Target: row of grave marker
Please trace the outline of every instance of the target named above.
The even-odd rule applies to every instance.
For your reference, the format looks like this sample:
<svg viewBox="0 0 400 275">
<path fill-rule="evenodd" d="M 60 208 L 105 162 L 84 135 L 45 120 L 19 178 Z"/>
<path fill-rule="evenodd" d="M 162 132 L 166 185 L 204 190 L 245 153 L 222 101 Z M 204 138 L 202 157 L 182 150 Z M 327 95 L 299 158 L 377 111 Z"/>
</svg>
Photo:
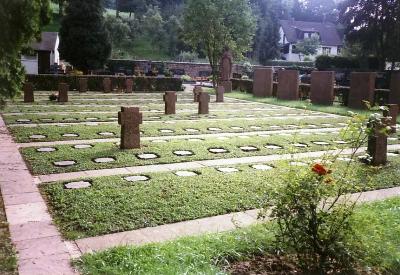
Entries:
<svg viewBox="0 0 400 275">
<path fill-rule="evenodd" d="M 376 73 L 372 72 L 353 72 L 351 75 L 351 81 L 348 102 L 348 107 L 352 108 L 361 109 L 365 107 L 364 100 L 374 104 Z M 334 100 L 335 76 L 335 72 L 331 71 L 313 71 L 311 74 L 311 82 L 310 99 L 313 104 L 328 105 L 332 105 Z M 278 72 L 277 98 L 284 100 L 298 100 L 300 95 L 299 91 L 300 79 L 298 70 L 283 70 Z M 261 68 L 254 71 L 253 91 L 253 95 L 257 97 L 272 97 L 273 93 L 273 69 L 265 68 Z M 389 97 L 389 104 L 400 104 L 400 72 L 393 72 L 391 79 L 391 91 Z"/>
</svg>

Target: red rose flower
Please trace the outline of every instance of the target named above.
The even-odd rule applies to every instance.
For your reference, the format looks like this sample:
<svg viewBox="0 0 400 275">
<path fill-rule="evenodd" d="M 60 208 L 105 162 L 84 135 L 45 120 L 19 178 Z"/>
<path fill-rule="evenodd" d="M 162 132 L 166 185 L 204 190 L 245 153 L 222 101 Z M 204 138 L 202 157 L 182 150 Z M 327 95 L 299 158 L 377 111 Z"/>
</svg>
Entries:
<svg viewBox="0 0 400 275">
<path fill-rule="evenodd" d="M 323 176 L 328 174 L 331 173 L 331 170 L 326 169 L 323 165 L 319 164 L 315 164 L 314 166 L 313 164 L 312 171 L 316 173 L 320 176 Z"/>
</svg>

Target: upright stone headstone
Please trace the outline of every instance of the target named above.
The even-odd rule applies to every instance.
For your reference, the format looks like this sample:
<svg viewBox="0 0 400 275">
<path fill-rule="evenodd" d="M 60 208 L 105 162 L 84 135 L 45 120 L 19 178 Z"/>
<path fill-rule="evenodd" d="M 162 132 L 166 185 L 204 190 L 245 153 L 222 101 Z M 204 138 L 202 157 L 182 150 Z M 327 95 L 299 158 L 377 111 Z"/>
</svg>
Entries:
<svg viewBox="0 0 400 275">
<path fill-rule="evenodd" d="M 109 93 L 112 91 L 112 86 L 111 79 L 109 77 L 105 77 L 103 80 L 103 84 L 104 92 Z"/>
<path fill-rule="evenodd" d="M 209 108 L 210 96 L 209 94 L 205 92 L 201 92 L 198 97 L 198 103 L 199 101 L 198 110 L 198 114 L 208 114 L 209 112 Z"/>
<path fill-rule="evenodd" d="M 64 103 L 62 102 L 68 102 L 68 97 L 69 85 L 66 83 L 59 83 L 59 89 L 58 98 L 58 102 Z"/>
<path fill-rule="evenodd" d="M 142 113 L 140 113 L 138 107 L 121 107 L 121 111 L 118 114 L 118 122 L 121 126 L 121 138 L 120 149 L 136 149 L 140 148 L 140 126 L 143 122 L 143 118 Z"/>
<path fill-rule="evenodd" d="M 126 89 L 126 93 L 132 93 L 133 91 L 133 79 L 129 78 L 127 79 L 126 79 L 125 83 Z"/>
<path fill-rule="evenodd" d="M 298 100 L 299 98 L 299 83 L 300 85 L 299 72 L 296 70 L 282 70 L 278 71 L 278 76 L 277 97 L 278 99 L 287 100 Z"/>
<path fill-rule="evenodd" d="M 254 70 L 253 89 L 253 95 L 256 97 L 271 97 L 273 94 L 273 70 L 268 68 L 259 68 Z"/>
<path fill-rule="evenodd" d="M 25 103 L 29 103 L 34 102 L 34 91 L 33 84 L 30 82 L 25 82 L 23 89 L 24 91 L 24 101 Z"/>
<path fill-rule="evenodd" d="M 396 72 L 392 72 L 391 77 L 390 89 L 389 98 L 389 104 L 395 104 L 400 105 L 400 71 L 394 71 Z"/>
<path fill-rule="evenodd" d="M 229 49 L 226 47 L 220 61 L 220 78 L 219 85 L 224 87 L 225 88 L 225 92 L 231 92 L 232 90 L 232 84 L 231 80 L 232 76 L 232 68 L 233 62 L 232 55 Z"/>
<path fill-rule="evenodd" d="M 167 115 L 176 114 L 176 107 L 177 97 L 176 92 L 165 92 L 164 96 L 163 96 L 165 104 L 165 114 Z"/>
<path fill-rule="evenodd" d="M 194 102 L 198 102 L 198 98 L 199 94 L 203 91 L 201 86 L 196 85 L 193 90 Z"/>
<path fill-rule="evenodd" d="M 348 107 L 352 108 L 361 109 L 366 108 L 364 101 L 369 101 L 373 106 L 374 102 L 375 88 L 376 73 L 366 72 L 352 72 L 351 77 L 350 90 L 348 98 Z"/>
<path fill-rule="evenodd" d="M 334 100 L 334 91 L 335 73 L 332 71 L 313 71 L 311 74 L 311 96 L 310 96 L 312 104 L 328 105 L 332 105 Z"/>
<path fill-rule="evenodd" d="M 79 78 L 79 92 L 82 93 L 87 92 L 88 88 L 88 79 L 86 78 Z"/>
<path fill-rule="evenodd" d="M 386 104 L 387 110 L 384 110 L 383 114 L 384 116 L 385 117 L 389 119 L 388 123 L 392 130 L 392 133 L 396 133 L 397 127 L 396 128 L 397 123 L 397 119 L 399 111 L 399 105 L 395 104 L 388 104 L 387 106 Z"/>
<path fill-rule="evenodd" d="M 387 163 L 387 134 L 382 130 L 387 126 L 389 122 L 387 118 L 382 118 L 381 123 L 377 123 L 368 126 L 373 129 L 371 134 L 368 139 L 368 150 L 367 148 L 368 153 L 372 159 L 371 164 L 375 166 L 384 165 Z"/>
<path fill-rule="evenodd" d="M 216 102 L 224 102 L 224 98 L 225 88 L 222 86 L 218 86 L 216 90 Z"/>
</svg>

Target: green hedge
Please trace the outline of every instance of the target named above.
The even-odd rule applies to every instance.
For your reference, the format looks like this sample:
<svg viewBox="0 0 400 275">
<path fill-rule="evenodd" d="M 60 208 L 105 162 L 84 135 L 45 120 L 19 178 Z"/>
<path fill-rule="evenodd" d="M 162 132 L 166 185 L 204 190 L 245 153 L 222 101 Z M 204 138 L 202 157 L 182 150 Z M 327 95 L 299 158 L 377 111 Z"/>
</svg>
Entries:
<svg viewBox="0 0 400 275">
<path fill-rule="evenodd" d="M 264 63 L 264 66 L 274 66 L 291 67 L 300 67 L 313 68 L 315 67 L 315 63 L 312 61 L 294 61 L 276 60 L 270 60 L 272 61 L 267 61 L 265 65 Z"/>
<path fill-rule="evenodd" d="M 124 76 L 104 76 L 95 75 L 81 76 L 59 75 L 43 75 L 26 75 L 26 81 L 33 83 L 35 90 L 52 91 L 58 90 L 58 83 L 62 82 L 70 84 L 70 90 L 78 90 L 79 77 L 80 78 L 84 77 L 88 79 L 88 89 L 91 91 L 103 91 L 103 78 L 108 77 L 111 79 L 113 88 L 116 89 L 125 87 L 125 80 L 128 78 Z M 145 77 L 133 77 L 134 83 L 134 91 L 144 92 L 163 91 L 181 91 L 183 82 L 178 78 L 167 78 Z"/>
<path fill-rule="evenodd" d="M 351 58 L 339 56 L 333 56 L 321 55 L 316 58 L 315 66 L 316 65 L 317 70 L 338 69 L 356 69 L 360 68 L 360 61 L 355 58 Z"/>
</svg>

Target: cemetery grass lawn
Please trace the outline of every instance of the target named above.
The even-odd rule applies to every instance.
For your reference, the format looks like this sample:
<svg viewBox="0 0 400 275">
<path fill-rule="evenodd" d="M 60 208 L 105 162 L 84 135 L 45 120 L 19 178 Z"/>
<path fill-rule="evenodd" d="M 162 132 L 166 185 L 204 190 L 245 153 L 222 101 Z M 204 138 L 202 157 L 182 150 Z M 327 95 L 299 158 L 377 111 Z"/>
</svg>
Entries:
<svg viewBox="0 0 400 275">
<path fill-rule="evenodd" d="M 35 147 L 26 148 L 22 149 L 22 153 L 30 168 L 34 175 L 57 173 L 74 172 L 78 171 L 136 166 L 156 164 L 164 164 L 195 161 L 198 160 L 221 159 L 266 155 L 296 153 L 344 148 L 349 146 L 337 144 L 333 142 L 341 139 L 336 134 L 316 135 L 304 135 L 299 134 L 291 136 L 274 135 L 267 137 L 262 137 L 254 136 L 243 139 L 238 137 L 221 140 L 214 138 L 208 138 L 201 141 L 177 140 L 171 140 L 165 143 L 142 142 L 142 149 L 120 150 L 116 143 L 101 143 L 93 144 L 93 148 L 83 149 L 74 149 L 72 145 L 59 145 L 54 147 L 58 151 L 50 152 L 37 152 Z M 75 160 L 77 164 L 67 167 L 56 167 L 52 163 L 66 160 Z M 136 156 L 145 153 L 153 153 L 159 156 L 157 159 L 145 160 L 138 159 Z M 101 164 L 92 161 L 97 158 L 109 158 L 113 158 L 117 161 Z M 177 156 L 173 152 L 182 150 L 192 151 L 195 155 L 187 156 Z M 223 153 L 216 154 L 208 151 L 209 148 L 223 148 L 229 152 Z M 251 146 L 256 147 L 259 151 L 245 152 L 239 148 L 244 146 Z M 264 147 L 267 145 L 278 145 L 283 149 L 269 149 Z M 294 143 L 306 144 L 309 147 L 303 148 L 293 147 Z M 324 141 L 330 145 L 318 145 L 311 142 Z"/>
<path fill-rule="evenodd" d="M 306 110 L 309 110 L 322 112 L 329 113 L 346 116 L 349 116 L 349 112 L 353 112 L 355 113 L 367 115 L 378 111 L 370 111 L 354 109 L 339 105 L 328 106 L 320 105 L 316 105 L 312 104 L 307 101 L 300 101 L 302 100 L 294 101 L 280 100 L 274 97 L 266 98 L 259 98 L 255 97 L 251 94 L 237 91 L 233 91 L 232 93 L 226 93 L 225 96 L 227 97 L 256 102 L 277 105 Z M 397 120 L 397 122 L 400 123 L 400 115 Z"/>
<path fill-rule="evenodd" d="M 0 192 L 0 274 L 5 275 L 14 275 L 18 274 L 17 271 L 17 260 L 13 246 L 11 242 L 8 228 L 8 224 L 6 219 L 6 215 L 4 210 L 4 206 L 1 194 Z"/>
<path fill-rule="evenodd" d="M 233 133 L 289 129 L 294 129 L 291 125 L 296 125 L 297 129 L 303 128 L 307 129 L 309 124 L 313 124 L 315 128 L 334 128 L 343 127 L 340 123 L 346 123 L 348 119 L 340 117 L 336 118 L 331 117 L 323 118 L 302 117 L 298 119 L 294 118 L 265 118 L 252 118 L 252 120 L 236 118 L 222 121 L 221 120 L 193 119 L 193 121 L 179 121 L 169 125 L 165 122 L 145 122 L 139 127 L 142 133 L 142 137 L 151 137 L 177 135 L 192 135 L 218 133 L 218 132 L 225 133 L 229 132 Z M 71 125 L 63 125 L 62 127 L 55 125 L 42 125 L 35 127 L 25 127 L 21 126 L 9 127 L 17 142 L 51 141 L 66 140 L 98 139 L 105 138 L 114 138 L 119 136 L 120 130 L 120 125 L 116 122 L 112 124 L 87 125 L 85 124 Z M 34 140 L 29 137 L 32 135 L 45 135 L 46 139 Z M 102 132 L 112 132 L 116 136 L 102 136 L 97 133 Z M 62 137 L 67 133 L 72 133 L 79 134 L 79 137 Z M 197 132 L 189 132 L 184 129 L 195 129 L 200 130 Z M 222 130 L 216 131 L 210 130 L 207 128 L 219 128 Z M 173 132 L 162 133 L 161 130 L 172 130 Z M 260 129 L 252 129 L 253 125 L 261 127 Z M 231 127 L 240 127 L 243 129 L 231 129 Z M 271 128 L 271 126 L 280 126 L 280 128 Z"/>
<path fill-rule="evenodd" d="M 272 223 L 267 223 L 220 234 L 209 234 L 196 237 L 188 237 L 160 244 L 151 244 L 139 247 L 120 247 L 94 254 L 87 254 L 75 261 L 74 265 L 78 267 L 82 274 L 207 274 L 222 274 L 231 263 L 248 260 L 259 255 L 273 255 L 274 243 L 274 227 Z M 359 261 L 362 266 L 372 268 L 386 274 L 397 274 L 399 270 L 400 250 L 400 228 L 398 219 L 400 208 L 400 197 L 364 205 L 357 207 L 354 219 L 355 237 L 354 242 L 362 243 L 366 249 Z"/>
<path fill-rule="evenodd" d="M 65 189 L 63 182 L 41 185 L 40 189 L 48 203 L 50 211 L 64 236 L 69 239 L 76 239 L 119 232 L 201 218 L 259 208 L 268 192 L 281 179 L 280 175 L 286 173 L 288 168 L 286 162 L 274 162 L 275 169 L 264 171 L 256 170 L 248 165 L 237 165 L 238 172 L 223 175 L 214 168 L 205 168 L 196 170 L 199 176 L 185 177 L 178 177 L 173 172 L 154 173 L 146 174 L 151 180 L 132 182 L 125 180 L 126 175 L 122 176 L 114 176 L 89 179 L 92 185 L 90 188 L 73 190 Z M 354 191 L 379 189 L 392 187 L 399 184 L 398 179 L 400 175 L 400 157 L 390 158 L 390 165 L 384 168 L 372 168 L 357 162 L 352 165 L 350 178 L 356 186 Z M 333 176 L 341 173 L 344 162 L 338 162 L 337 166 L 333 167 Z M 297 165 L 290 169 L 300 169 Z M 311 169 L 307 166 L 303 169 Z"/>
</svg>

